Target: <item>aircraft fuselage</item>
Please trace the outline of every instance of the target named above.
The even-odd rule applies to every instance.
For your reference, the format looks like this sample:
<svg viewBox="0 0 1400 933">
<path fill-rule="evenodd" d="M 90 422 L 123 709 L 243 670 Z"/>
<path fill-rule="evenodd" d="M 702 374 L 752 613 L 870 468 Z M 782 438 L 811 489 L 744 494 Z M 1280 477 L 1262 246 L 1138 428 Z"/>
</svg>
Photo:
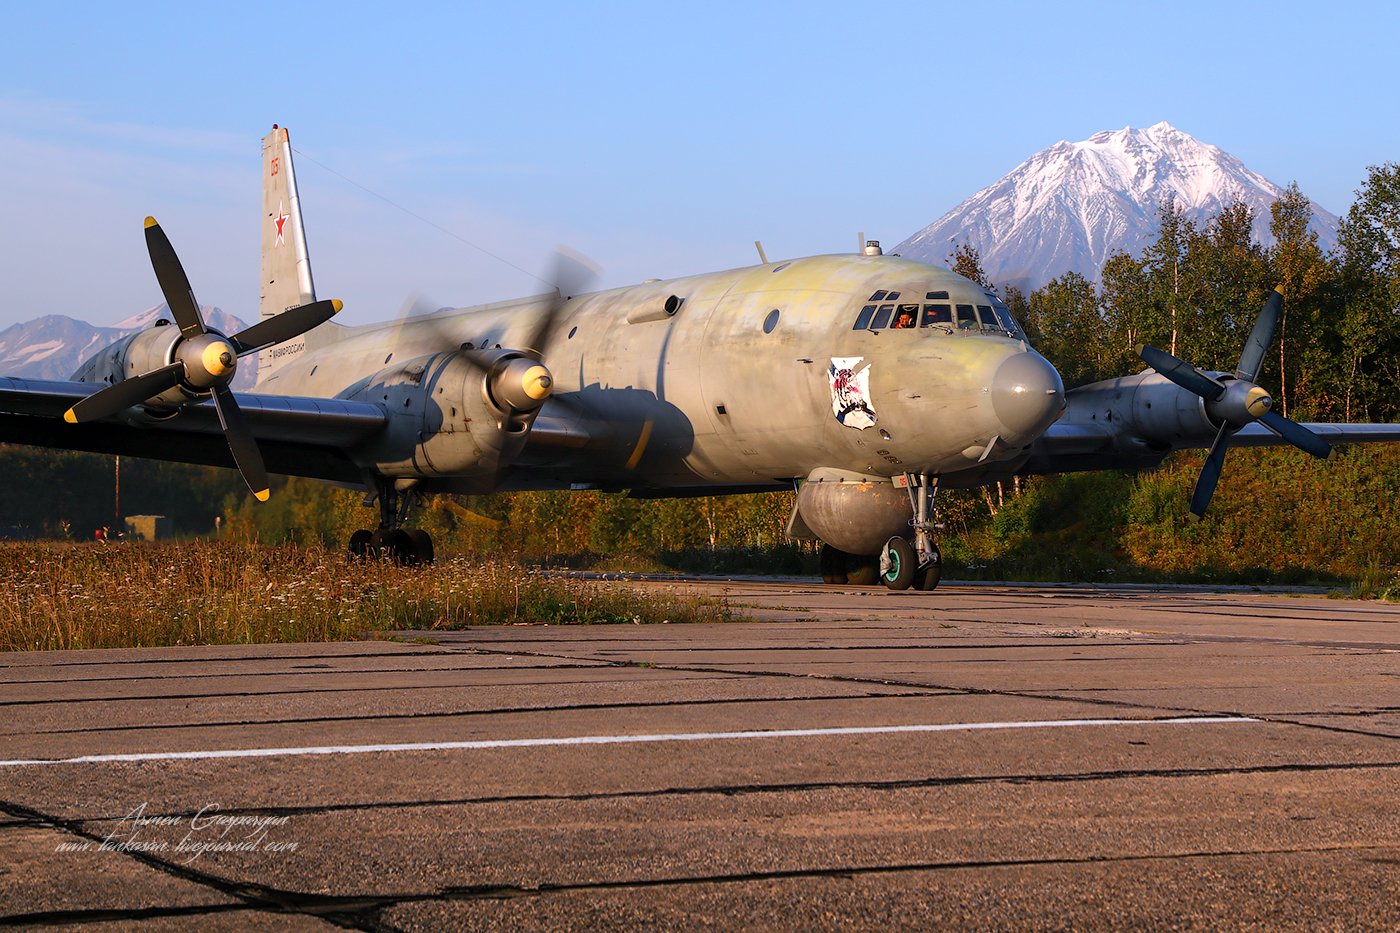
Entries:
<svg viewBox="0 0 1400 933">
<path fill-rule="evenodd" d="M 877 477 L 924 471 L 940 474 L 973 473 L 1023 457 L 1028 446 L 1061 413 L 1065 397 L 1059 375 L 1024 339 L 986 290 L 947 270 L 888 256 L 822 256 L 633 286 L 574 297 L 566 304 L 542 350 L 555 384 L 517 469 L 503 479 L 501 488 L 779 486 L 822 467 Z M 353 328 L 325 325 L 307 336 L 307 349 L 281 365 L 255 391 L 290 395 L 350 398 L 373 384 L 392 384 L 394 367 L 421 380 L 423 358 L 462 347 L 519 349 L 550 299 L 537 297 Z M 429 488 L 452 489 L 451 478 L 438 475 Z M 913 327 L 891 326 L 912 307 Z"/>
</svg>

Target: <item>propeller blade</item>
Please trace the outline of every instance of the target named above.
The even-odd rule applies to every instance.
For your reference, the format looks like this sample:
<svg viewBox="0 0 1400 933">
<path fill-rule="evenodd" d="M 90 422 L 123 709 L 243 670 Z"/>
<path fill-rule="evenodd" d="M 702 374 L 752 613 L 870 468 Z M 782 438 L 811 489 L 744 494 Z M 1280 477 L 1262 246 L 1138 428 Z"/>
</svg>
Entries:
<svg viewBox="0 0 1400 933">
<path fill-rule="evenodd" d="M 561 246 L 555 249 L 550 279 L 556 286 L 557 293 L 537 322 L 534 329 L 520 349 L 540 359 L 544 346 L 553 328 L 555 322 L 570 298 L 585 291 L 598 274 L 598 267 L 581 254 Z"/>
<path fill-rule="evenodd" d="M 178 385 L 184 374 L 184 363 L 179 361 L 159 369 L 120 381 L 85 398 L 73 405 L 64 415 L 65 421 L 75 424 L 100 419 L 137 405 Z"/>
<path fill-rule="evenodd" d="M 1139 356 L 1160 374 L 1179 386 L 1209 401 L 1214 401 L 1224 393 L 1225 389 L 1219 382 L 1202 373 L 1190 364 L 1166 352 L 1149 345 L 1139 345 L 1137 349 Z"/>
<path fill-rule="evenodd" d="M 1283 295 L 1279 289 L 1275 288 L 1266 301 L 1258 316 L 1241 355 L 1235 375 L 1241 380 L 1252 382 L 1256 380 L 1264 357 L 1272 341 L 1281 314 L 1283 303 Z"/>
<path fill-rule="evenodd" d="M 1229 428 L 1222 425 L 1213 443 L 1193 491 L 1190 509 L 1192 516 L 1198 521 L 1203 518 L 1220 478 L 1229 444 Z"/>
<path fill-rule="evenodd" d="M 176 254 L 165 233 L 153 217 L 148 216 L 145 220 L 145 233 L 149 254 L 156 277 L 174 319 L 184 337 L 188 338 L 201 335 L 206 330 L 187 276 Z"/>
<path fill-rule="evenodd" d="M 1294 446 L 1318 458 L 1325 459 L 1329 457 L 1332 450 L 1331 445 L 1309 429 L 1273 411 L 1270 411 L 1258 419 L 1265 427 Z"/>
<path fill-rule="evenodd" d="M 237 354 L 241 356 L 247 353 L 289 340 L 301 335 L 327 321 L 342 309 L 343 305 L 339 300 L 321 300 L 292 308 L 249 327 L 229 339 Z"/>
<path fill-rule="evenodd" d="M 248 486 L 258 501 L 267 501 L 270 495 L 268 478 L 263 459 L 252 434 L 243 418 L 242 413 L 231 391 L 225 385 L 215 385 L 212 391 L 214 405 L 235 463 Z"/>
</svg>

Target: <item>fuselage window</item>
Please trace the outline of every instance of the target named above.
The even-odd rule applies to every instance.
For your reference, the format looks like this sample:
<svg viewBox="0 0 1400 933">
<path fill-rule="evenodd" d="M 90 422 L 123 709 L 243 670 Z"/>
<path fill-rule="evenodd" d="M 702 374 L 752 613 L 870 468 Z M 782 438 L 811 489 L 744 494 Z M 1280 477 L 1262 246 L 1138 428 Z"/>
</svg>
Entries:
<svg viewBox="0 0 1400 933">
<path fill-rule="evenodd" d="M 958 326 L 963 329 L 974 328 L 977 326 L 977 320 L 975 314 L 974 306 L 970 304 L 956 304 Z"/>
<path fill-rule="evenodd" d="M 918 325 L 919 309 L 918 304 L 901 304 L 890 327 L 894 328 L 913 328 Z"/>
<path fill-rule="evenodd" d="M 882 329 L 888 325 L 894 308 L 894 304 L 882 304 L 878 309 L 870 326 L 870 329 Z"/>
<path fill-rule="evenodd" d="M 876 302 L 884 300 L 887 294 L 885 290 L 878 290 L 872 294 L 869 300 L 873 302 Z"/>
<path fill-rule="evenodd" d="M 926 300 L 945 300 L 949 299 L 949 293 L 946 291 L 931 291 L 926 294 Z"/>
<path fill-rule="evenodd" d="M 948 304 L 924 304 L 922 326 L 926 327 L 938 324 L 949 324 L 952 320 L 952 306 Z"/>
<path fill-rule="evenodd" d="M 978 305 L 977 308 L 982 325 L 985 327 L 993 329 L 1000 329 L 1000 325 L 990 305 Z"/>
<path fill-rule="evenodd" d="M 860 311 L 854 325 L 853 330 L 864 330 L 868 328 L 872 317 L 876 309 L 876 305 L 866 305 Z"/>
</svg>

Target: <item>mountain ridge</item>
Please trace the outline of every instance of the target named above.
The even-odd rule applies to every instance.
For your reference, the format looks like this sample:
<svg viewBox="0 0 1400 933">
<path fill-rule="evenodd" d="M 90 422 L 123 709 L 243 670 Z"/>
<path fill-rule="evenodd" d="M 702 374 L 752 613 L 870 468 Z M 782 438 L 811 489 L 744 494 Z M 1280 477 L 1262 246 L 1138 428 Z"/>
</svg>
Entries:
<svg viewBox="0 0 1400 933">
<path fill-rule="evenodd" d="M 0 332 L 0 375 L 52 380 L 68 380 L 83 362 L 100 350 L 123 337 L 150 326 L 158 319 L 170 320 L 168 305 L 162 303 L 109 326 L 94 325 L 82 320 L 64 315 L 46 315 L 12 325 Z M 232 334 L 247 328 L 244 322 L 214 306 L 201 306 L 201 312 L 207 325 L 226 334 Z M 250 388 L 256 379 L 256 356 L 242 358 L 232 386 L 240 391 Z"/>
</svg>

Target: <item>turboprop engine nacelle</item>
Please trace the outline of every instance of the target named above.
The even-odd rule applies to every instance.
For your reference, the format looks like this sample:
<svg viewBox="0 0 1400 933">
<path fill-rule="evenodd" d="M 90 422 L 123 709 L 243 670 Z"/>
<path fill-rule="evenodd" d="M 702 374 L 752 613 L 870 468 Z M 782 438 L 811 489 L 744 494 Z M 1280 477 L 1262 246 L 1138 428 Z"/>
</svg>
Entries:
<svg viewBox="0 0 1400 933">
<path fill-rule="evenodd" d="M 515 460 L 523 447 L 532 422 L 552 389 L 552 376 L 543 365 L 521 352 L 499 351 L 460 351 L 423 356 L 382 370 L 343 397 L 380 404 L 389 416 L 389 425 L 373 446 L 356 457 L 386 476 L 448 476 L 480 479 L 482 491 L 490 491 L 501 467 Z"/>
<path fill-rule="evenodd" d="M 1072 391 L 1067 398 L 1067 410 L 1060 423 L 1099 425 L 1111 431 L 1118 446 L 1126 448 L 1142 447 L 1157 451 L 1210 442 L 1225 419 L 1212 416 L 1201 398 L 1181 388 L 1156 372 L 1149 371 L 1137 375 L 1098 382 Z M 1235 381 L 1231 374 L 1216 374 L 1227 385 Z M 1222 410 L 1216 414 L 1228 416 L 1230 411 Z"/>
<path fill-rule="evenodd" d="M 151 327 L 116 341 L 82 364 L 73 376 L 73 380 L 105 387 L 168 366 L 186 354 L 200 364 L 188 368 L 187 372 L 221 377 L 230 373 L 237 366 L 226 337 L 214 331 L 189 339 L 183 338 L 179 329 L 163 319 Z M 170 417 L 182 406 L 208 398 L 208 386 L 181 383 L 145 400 L 142 408 L 132 409 L 125 417 L 128 422 L 149 422 Z M 211 346 L 221 351 L 204 360 L 205 353 Z M 230 351 L 227 359 L 222 359 L 224 350 Z"/>
</svg>

